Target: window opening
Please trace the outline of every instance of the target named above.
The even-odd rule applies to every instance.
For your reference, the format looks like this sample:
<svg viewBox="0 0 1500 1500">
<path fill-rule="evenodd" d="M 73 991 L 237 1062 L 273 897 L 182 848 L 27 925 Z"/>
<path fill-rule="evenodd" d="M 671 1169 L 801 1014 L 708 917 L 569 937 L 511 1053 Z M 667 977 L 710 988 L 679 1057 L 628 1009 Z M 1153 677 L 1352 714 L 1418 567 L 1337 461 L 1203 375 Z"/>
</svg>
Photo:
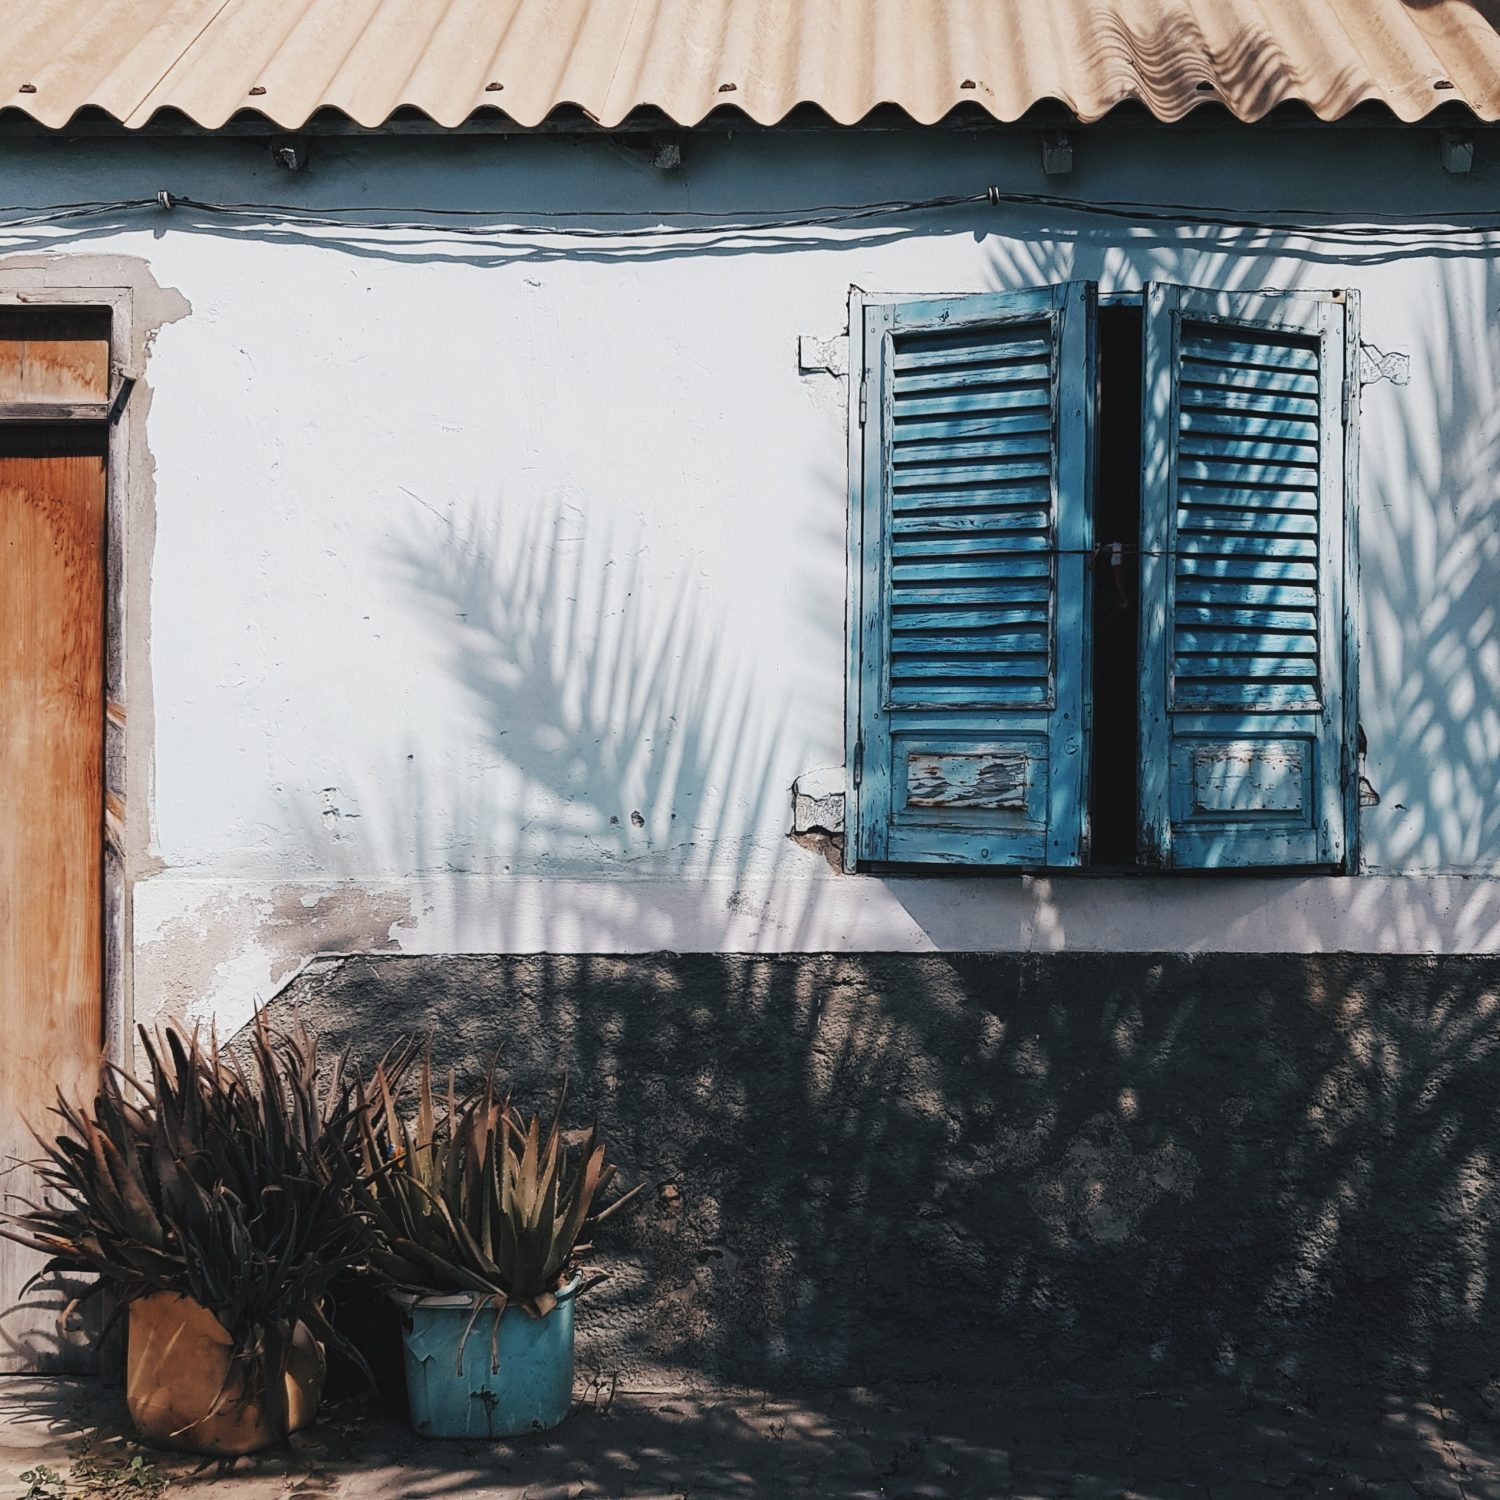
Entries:
<svg viewBox="0 0 1500 1500">
<path fill-rule="evenodd" d="M 1096 550 L 1093 561 L 1092 759 L 1090 785 L 1091 866 L 1134 867 L 1136 856 L 1139 692 L 1138 688 L 1140 487 L 1141 483 L 1142 313 L 1140 305 L 1104 306 L 1098 313 L 1099 378 L 1095 520 Z"/>
</svg>

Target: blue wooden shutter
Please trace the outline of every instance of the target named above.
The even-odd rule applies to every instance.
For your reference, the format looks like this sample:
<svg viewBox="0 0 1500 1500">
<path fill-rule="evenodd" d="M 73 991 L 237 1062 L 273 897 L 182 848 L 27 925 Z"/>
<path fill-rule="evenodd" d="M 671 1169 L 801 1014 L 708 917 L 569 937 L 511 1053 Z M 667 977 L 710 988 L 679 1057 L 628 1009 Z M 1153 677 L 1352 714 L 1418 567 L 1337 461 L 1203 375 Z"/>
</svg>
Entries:
<svg viewBox="0 0 1500 1500">
<path fill-rule="evenodd" d="M 857 860 L 997 866 L 1071 866 L 1083 862 L 1086 842 L 1088 620 L 1085 581 L 1091 530 L 1095 293 L 1092 284 L 1076 283 L 1034 291 L 916 301 L 865 308 L 859 467 L 857 608 L 854 617 L 853 855 Z"/>
<path fill-rule="evenodd" d="M 1344 679 L 1346 308 L 1339 294 L 1224 294 L 1154 285 L 1146 293 L 1141 595 L 1141 858 L 1150 865 L 1183 868 L 1342 864 L 1346 856 Z"/>
</svg>

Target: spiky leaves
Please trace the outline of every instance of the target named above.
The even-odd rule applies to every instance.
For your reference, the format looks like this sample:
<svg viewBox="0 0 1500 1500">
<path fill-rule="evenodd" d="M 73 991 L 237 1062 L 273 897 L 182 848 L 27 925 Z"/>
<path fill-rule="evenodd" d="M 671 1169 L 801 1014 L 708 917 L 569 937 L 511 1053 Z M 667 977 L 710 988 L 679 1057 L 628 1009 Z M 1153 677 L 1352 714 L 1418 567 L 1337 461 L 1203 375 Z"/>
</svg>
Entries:
<svg viewBox="0 0 1500 1500">
<path fill-rule="evenodd" d="M 566 1086 L 544 1134 L 540 1116 L 527 1117 L 499 1092 L 493 1065 L 477 1089 L 460 1099 L 451 1071 L 441 1101 L 434 1088 L 429 1064 L 425 1057 L 416 1082 L 414 1118 L 402 1113 L 401 1090 L 381 1067 L 368 1085 L 369 1112 L 356 1111 L 361 1133 L 361 1189 L 378 1230 L 377 1269 L 392 1285 L 426 1295 L 471 1291 L 498 1308 L 515 1303 L 536 1318 L 551 1312 L 565 1277 L 588 1250 L 593 1227 L 636 1196 L 634 1188 L 602 1208 L 595 1207 L 617 1173 L 592 1127 L 576 1145 L 568 1143 L 561 1125 Z"/>
<path fill-rule="evenodd" d="M 0 1221 L 0 1233 L 49 1256 L 41 1275 L 93 1271 L 122 1305 L 157 1290 L 185 1294 L 210 1310 L 230 1335 L 235 1351 L 260 1366 L 256 1381 L 284 1433 L 284 1370 L 293 1330 L 299 1321 L 362 1365 L 359 1354 L 331 1327 L 323 1308 L 330 1281 L 344 1270 L 368 1264 L 370 1230 L 356 1191 L 359 1101 L 340 1064 L 321 1069 L 315 1040 L 303 1030 L 279 1035 L 257 1022 L 243 1056 L 220 1050 L 215 1039 L 169 1029 L 159 1038 L 140 1033 L 148 1071 L 144 1083 L 106 1064 L 93 1103 L 79 1106 L 59 1096 L 55 1137 L 40 1139 L 44 1200 Z M 403 1062 L 397 1057 L 385 1071 L 399 1076 Z"/>
</svg>

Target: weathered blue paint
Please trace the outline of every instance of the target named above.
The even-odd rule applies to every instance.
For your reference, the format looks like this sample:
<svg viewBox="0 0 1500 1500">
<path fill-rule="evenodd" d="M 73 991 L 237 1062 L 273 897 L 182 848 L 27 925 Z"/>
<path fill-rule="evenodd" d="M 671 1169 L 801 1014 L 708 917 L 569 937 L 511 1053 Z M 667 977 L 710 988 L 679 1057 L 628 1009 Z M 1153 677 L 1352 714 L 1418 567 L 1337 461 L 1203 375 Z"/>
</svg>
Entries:
<svg viewBox="0 0 1500 1500">
<path fill-rule="evenodd" d="M 1345 397 L 1341 417 L 1343 426 L 1342 617 L 1339 622 L 1343 657 L 1343 722 L 1341 727 L 1343 758 L 1344 869 L 1353 874 L 1362 868 L 1360 805 L 1359 632 L 1359 430 L 1361 297 L 1357 288 L 1345 291 L 1344 343 Z"/>
<path fill-rule="evenodd" d="M 850 781 L 857 795 L 857 819 L 846 819 L 846 838 L 851 844 L 852 863 L 887 857 L 890 798 L 890 753 L 888 721 L 881 712 L 883 653 L 877 648 L 885 628 L 884 540 L 885 480 L 881 435 L 888 420 L 883 382 L 884 350 L 894 311 L 890 304 L 864 307 L 860 359 L 850 358 L 851 374 L 858 372 L 856 421 L 859 447 L 860 509 L 850 523 L 860 531 L 857 569 L 850 576 L 859 601 L 857 631 L 851 638 L 856 732 L 851 753 Z"/>
<path fill-rule="evenodd" d="M 1029 866 L 1080 864 L 1085 852 L 1089 622 L 1085 593 L 1086 555 L 1090 542 L 1094 367 L 1093 286 L 1077 283 L 1014 294 L 913 300 L 864 306 L 858 358 L 861 477 L 850 527 L 860 535 L 851 649 L 859 702 L 850 778 L 855 787 L 855 860 Z"/>
<path fill-rule="evenodd" d="M 1179 868 L 1341 864 L 1346 856 L 1348 745 L 1346 658 L 1345 372 L 1348 366 L 1344 304 L 1339 294 L 1229 295 L 1158 285 L 1149 288 L 1146 307 L 1142 548 L 1140 845 L 1145 862 Z"/>
<path fill-rule="evenodd" d="M 517 1306 L 474 1308 L 478 1298 L 468 1294 L 418 1297 L 407 1293 L 392 1294 L 400 1312 L 410 1414 L 413 1427 L 424 1437 L 486 1439 L 524 1435 L 557 1426 L 570 1411 L 574 1368 L 574 1313 L 579 1277 L 558 1292 L 556 1307 L 542 1319 L 534 1318 Z"/>
<path fill-rule="evenodd" d="M 847 664 L 844 676 L 845 836 L 841 862 L 845 871 L 852 874 L 857 868 L 863 801 L 863 772 L 861 660 L 859 643 L 864 635 L 864 448 L 868 397 L 867 370 L 860 354 L 865 346 L 866 300 L 863 290 L 850 286 L 847 308 L 847 327 L 850 337 L 847 389 L 847 480 L 844 644 Z"/>
</svg>

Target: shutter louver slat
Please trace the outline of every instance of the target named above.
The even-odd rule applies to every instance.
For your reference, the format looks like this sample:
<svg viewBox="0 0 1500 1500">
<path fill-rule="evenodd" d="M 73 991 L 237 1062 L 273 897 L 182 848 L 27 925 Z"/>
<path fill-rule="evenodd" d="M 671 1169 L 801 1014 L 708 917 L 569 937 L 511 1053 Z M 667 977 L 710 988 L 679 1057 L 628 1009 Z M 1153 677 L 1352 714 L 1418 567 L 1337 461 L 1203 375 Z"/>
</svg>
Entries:
<svg viewBox="0 0 1500 1500">
<path fill-rule="evenodd" d="M 945 342 L 941 335 L 927 342 L 917 338 L 904 341 L 894 352 L 894 367 L 897 380 L 907 371 L 935 366 L 950 367 L 973 363 L 994 365 L 1006 360 L 1014 362 L 1028 360 L 1047 362 L 1051 359 L 1051 339 L 1044 333 L 1030 340 L 1021 335 L 1007 342 L 1003 354 L 983 339 L 966 343 Z"/>
</svg>

